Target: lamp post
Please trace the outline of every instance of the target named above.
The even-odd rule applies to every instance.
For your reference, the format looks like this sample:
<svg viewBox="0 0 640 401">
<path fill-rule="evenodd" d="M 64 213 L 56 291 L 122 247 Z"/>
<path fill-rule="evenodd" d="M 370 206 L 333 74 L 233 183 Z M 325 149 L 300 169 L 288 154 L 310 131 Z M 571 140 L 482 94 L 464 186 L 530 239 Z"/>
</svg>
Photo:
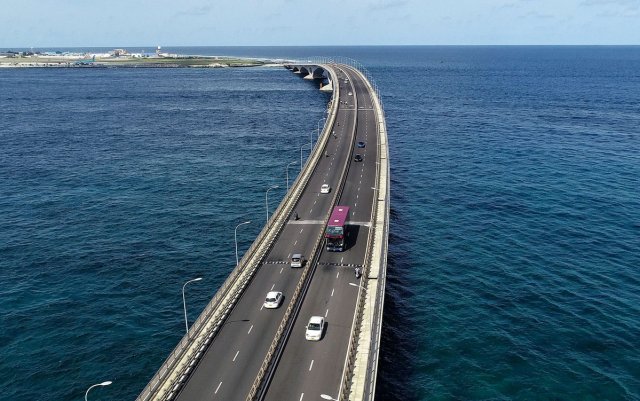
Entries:
<svg viewBox="0 0 640 401">
<path fill-rule="evenodd" d="M 237 230 L 239 226 L 244 225 L 251 223 L 251 221 L 247 221 L 242 223 L 241 223 L 236 226 L 234 232 L 235 248 L 236 262 L 236 266 L 239 264 L 238 251 L 237 234 Z"/>
<path fill-rule="evenodd" d="M 295 160 L 287 165 L 286 174 L 287 191 L 288 193 L 289 187 L 289 179 L 288 175 L 289 167 L 292 165 L 297 163 Z"/>
<path fill-rule="evenodd" d="M 85 401 L 87 401 L 88 394 L 91 389 L 95 387 L 102 386 L 107 386 L 112 384 L 112 381 L 106 381 L 101 383 L 95 384 L 93 385 L 88 388 L 85 394 Z"/>
<path fill-rule="evenodd" d="M 185 289 L 186 285 L 192 282 L 194 282 L 202 280 L 202 279 L 203 278 L 199 277 L 188 281 L 184 284 L 182 288 L 183 302 L 184 311 L 185 323 L 186 332 L 188 335 L 188 329 L 187 312 L 186 308 Z"/>
<path fill-rule="evenodd" d="M 307 145 L 307 143 L 303 143 L 300 147 L 300 163 L 301 169 L 302 171 L 303 163 L 303 159 L 302 152 L 303 148 Z"/>
<path fill-rule="evenodd" d="M 320 122 L 324 120 L 325 119 L 324 115 L 319 121 L 318 119 L 317 126 L 317 138 L 319 138 L 320 131 L 319 128 Z"/>
<path fill-rule="evenodd" d="M 266 193 L 265 194 L 265 199 L 266 215 L 266 219 L 268 225 L 269 218 L 268 199 L 268 194 L 271 189 L 279 188 L 279 185 L 274 185 L 267 189 Z"/>
</svg>

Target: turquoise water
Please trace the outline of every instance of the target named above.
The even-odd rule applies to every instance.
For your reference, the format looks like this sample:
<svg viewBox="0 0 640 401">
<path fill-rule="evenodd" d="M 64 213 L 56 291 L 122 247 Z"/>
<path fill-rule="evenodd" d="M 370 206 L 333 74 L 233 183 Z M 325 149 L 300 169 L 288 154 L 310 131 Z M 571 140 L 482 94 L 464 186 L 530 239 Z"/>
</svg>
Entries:
<svg viewBox="0 0 640 401">
<path fill-rule="evenodd" d="M 381 88 L 388 123 L 392 168 L 392 213 L 387 294 L 378 387 L 379 400 L 640 400 L 640 190 L 640 47 L 346 47 L 342 48 L 196 48 L 181 52 L 269 57 L 350 56 L 365 64 Z M 275 183 L 284 186 L 286 164 L 300 158 L 299 146 L 315 128 L 328 98 L 309 83 L 281 68 L 216 70 L 162 69 L 49 69 L 0 71 L 0 226 L 0 400 L 80 400 L 90 384 L 113 379 L 112 386 L 92 390 L 91 399 L 134 399 L 184 332 L 181 292 L 183 282 L 199 275 L 205 279 L 187 288 L 188 314 L 193 321 L 235 263 L 233 229 L 238 222 L 253 220 L 238 231 L 240 250 L 247 248 L 265 221 L 264 190 Z M 272 209 L 285 191 L 272 189 Z"/>
</svg>

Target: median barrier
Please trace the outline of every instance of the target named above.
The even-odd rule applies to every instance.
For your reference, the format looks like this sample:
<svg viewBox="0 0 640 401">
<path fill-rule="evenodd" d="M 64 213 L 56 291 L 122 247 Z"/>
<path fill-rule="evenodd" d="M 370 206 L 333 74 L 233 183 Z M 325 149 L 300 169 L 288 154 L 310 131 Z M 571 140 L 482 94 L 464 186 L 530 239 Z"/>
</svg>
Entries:
<svg viewBox="0 0 640 401">
<path fill-rule="evenodd" d="M 309 260 L 313 262 L 307 264 L 292 296 L 292 298 L 280 324 L 267 354 L 264 359 L 258 374 L 245 401 L 252 401 L 256 399 L 261 399 L 262 394 L 266 389 L 273 373 L 273 369 L 277 364 L 282 353 L 283 346 L 287 339 L 301 305 L 300 295 L 307 290 L 314 272 L 317 267 L 317 260 L 321 251 L 323 240 L 324 231 L 321 231 L 317 238 Z M 347 174 L 350 167 L 350 159 L 355 140 L 355 133 L 357 130 L 357 117 L 351 134 L 350 148 L 340 176 L 338 188 L 334 191 L 328 212 L 323 219 L 325 225 L 330 216 L 332 211 L 336 204 L 337 200 L 343 192 Z M 325 129 L 323 147 L 324 148 L 329 136 L 329 131 Z M 330 70 L 332 78 L 336 79 L 334 70 Z M 357 100 L 355 110 L 357 110 Z"/>
</svg>

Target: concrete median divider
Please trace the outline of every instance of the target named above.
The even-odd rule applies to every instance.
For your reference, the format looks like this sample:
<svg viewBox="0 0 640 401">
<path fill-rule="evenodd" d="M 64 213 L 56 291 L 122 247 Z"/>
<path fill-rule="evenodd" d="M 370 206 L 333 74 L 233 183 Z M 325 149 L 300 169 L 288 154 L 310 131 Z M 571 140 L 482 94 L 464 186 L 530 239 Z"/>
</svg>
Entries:
<svg viewBox="0 0 640 401">
<path fill-rule="evenodd" d="M 269 383 L 275 367 L 279 360 L 283 347 L 287 340 L 307 289 L 317 266 L 317 260 L 322 250 L 324 231 L 321 231 L 316 239 L 312 253 L 308 263 L 297 285 L 291 300 L 263 362 L 256 378 L 245 401 L 252 401 L 261 399 Z M 350 167 L 349 161 L 355 142 L 355 133 L 357 129 L 357 118 L 351 133 L 350 148 L 341 173 L 338 187 L 334 192 L 331 202 L 331 206 L 323 219 L 325 225 L 330 216 L 333 209 L 341 195 L 344 189 L 347 174 Z M 357 98 L 355 108 L 357 111 Z"/>
<path fill-rule="evenodd" d="M 330 136 L 330 132 L 335 120 L 339 103 L 335 99 L 339 97 L 339 89 L 335 88 L 330 105 L 330 111 L 323 130 L 314 150 L 287 194 L 249 249 L 245 253 L 240 262 L 233 270 L 183 338 L 179 342 L 135 401 L 163 400 L 169 401 L 175 399 L 209 345 L 222 326 L 224 322 L 269 251 L 288 220 L 291 213 L 305 189 L 312 173 L 320 158 Z M 333 79 L 337 78 L 331 66 L 324 66 L 331 74 Z M 277 334 L 282 335 L 280 327 Z"/>
</svg>

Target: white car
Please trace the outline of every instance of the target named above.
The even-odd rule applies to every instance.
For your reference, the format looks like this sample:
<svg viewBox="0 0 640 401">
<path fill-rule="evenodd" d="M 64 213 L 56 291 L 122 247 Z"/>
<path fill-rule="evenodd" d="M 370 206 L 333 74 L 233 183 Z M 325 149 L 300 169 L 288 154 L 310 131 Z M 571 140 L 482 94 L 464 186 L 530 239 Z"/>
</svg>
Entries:
<svg viewBox="0 0 640 401">
<path fill-rule="evenodd" d="M 323 184 L 321 187 L 320 193 L 326 194 L 330 192 L 331 188 L 328 184 Z"/>
<path fill-rule="evenodd" d="M 274 309 L 279 307 L 282 302 L 283 296 L 281 292 L 273 291 L 272 291 L 267 294 L 264 304 L 264 307 L 270 309 Z"/>
<path fill-rule="evenodd" d="M 348 95 L 351 96 L 352 96 L 352 92 L 348 92 Z"/>
<path fill-rule="evenodd" d="M 291 261 L 290 266 L 293 268 L 299 268 L 303 267 L 304 261 L 304 256 L 301 254 L 296 254 L 298 253 L 291 255 Z"/>
<path fill-rule="evenodd" d="M 319 341 L 321 340 L 324 328 L 324 318 L 320 316 L 312 316 L 309 321 L 308 325 L 306 327 L 306 331 L 305 336 L 306 340 L 313 341 Z"/>
</svg>

